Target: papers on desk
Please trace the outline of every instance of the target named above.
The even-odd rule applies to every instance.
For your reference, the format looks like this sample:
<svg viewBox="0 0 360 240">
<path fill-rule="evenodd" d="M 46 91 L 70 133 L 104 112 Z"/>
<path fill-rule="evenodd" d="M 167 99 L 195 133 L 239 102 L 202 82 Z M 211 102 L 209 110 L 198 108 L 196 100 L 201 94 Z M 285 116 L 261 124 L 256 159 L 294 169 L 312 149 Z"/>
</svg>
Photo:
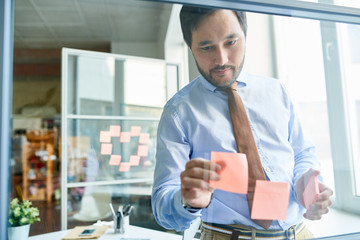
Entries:
<svg viewBox="0 0 360 240">
<path fill-rule="evenodd" d="M 96 239 L 102 236 L 108 228 L 109 227 L 103 226 L 78 226 L 80 227 L 76 227 L 71 231 L 64 237 L 63 236 L 62 240 L 69 240 L 86 239 Z M 95 233 L 94 231 L 91 235 L 85 236 L 80 236 L 80 232 L 81 233 L 86 229 L 95 229 Z"/>
</svg>

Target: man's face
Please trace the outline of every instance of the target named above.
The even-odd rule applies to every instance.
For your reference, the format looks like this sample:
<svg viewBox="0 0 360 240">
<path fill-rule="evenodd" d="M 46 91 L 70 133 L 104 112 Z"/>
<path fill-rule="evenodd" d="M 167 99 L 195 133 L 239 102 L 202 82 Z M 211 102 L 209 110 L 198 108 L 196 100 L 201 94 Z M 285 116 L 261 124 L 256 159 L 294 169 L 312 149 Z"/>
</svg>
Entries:
<svg viewBox="0 0 360 240">
<path fill-rule="evenodd" d="M 213 85 L 222 88 L 230 86 L 241 72 L 243 65 L 245 53 L 245 36 L 241 26 L 234 12 L 229 10 L 218 10 L 200 21 L 198 28 L 192 31 L 192 42 L 191 49 L 199 70 L 202 75 Z"/>
</svg>

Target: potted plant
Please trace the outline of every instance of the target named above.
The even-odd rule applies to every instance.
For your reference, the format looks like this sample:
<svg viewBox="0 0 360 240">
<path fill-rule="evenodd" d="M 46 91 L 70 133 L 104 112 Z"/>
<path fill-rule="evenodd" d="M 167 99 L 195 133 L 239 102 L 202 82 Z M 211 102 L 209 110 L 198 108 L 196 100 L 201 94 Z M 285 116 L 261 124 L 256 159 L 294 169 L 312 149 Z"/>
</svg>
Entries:
<svg viewBox="0 0 360 240">
<path fill-rule="evenodd" d="M 10 203 L 9 214 L 8 240 L 27 240 L 29 235 L 30 224 L 36 221 L 40 221 L 38 208 L 32 207 L 32 203 L 30 201 L 26 200 L 19 201 L 16 197 Z"/>
</svg>

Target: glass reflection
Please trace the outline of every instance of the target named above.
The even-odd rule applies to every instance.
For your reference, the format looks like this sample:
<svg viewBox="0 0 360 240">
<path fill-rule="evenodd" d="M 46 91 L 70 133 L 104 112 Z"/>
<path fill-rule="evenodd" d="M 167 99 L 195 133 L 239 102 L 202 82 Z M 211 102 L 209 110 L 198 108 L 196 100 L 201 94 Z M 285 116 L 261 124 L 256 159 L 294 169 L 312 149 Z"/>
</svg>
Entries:
<svg viewBox="0 0 360 240">
<path fill-rule="evenodd" d="M 177 71 L 167 71 L 167 64 L 162 61 L 147 59 L 138 59 L 119 57 L 83 56 L 70 55 L 68 59 L 68 114 L 112 116 L 127 116 L 160 117 L 162 107 L 165 103 L 167 99 L 169 89 L 167 84 L 169 78 L 177 83 L 178 75 Z M 172 84 L 172 88 L 177 89 L 177 84 Z"/>
<path fill-rule="evenodd" d="M 95 120 L 68 120 L 67 165 L 68 170 L 67 179 L 68 183 L 117 180 L 147 178 L 152 178 L 152 173 L 154 166 L 155 142 L 157 125 L 158 121 L 137 121 L 125 120 L 121 121 Z"/>
</svg>

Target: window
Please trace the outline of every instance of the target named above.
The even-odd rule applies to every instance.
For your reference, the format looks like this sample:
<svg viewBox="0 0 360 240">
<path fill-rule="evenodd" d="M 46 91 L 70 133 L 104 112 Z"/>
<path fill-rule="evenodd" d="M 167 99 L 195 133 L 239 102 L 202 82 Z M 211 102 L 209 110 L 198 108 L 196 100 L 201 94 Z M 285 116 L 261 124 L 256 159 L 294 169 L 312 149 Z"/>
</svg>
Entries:
<svg viewBox="0 0 360 240">
<path fill-rule="evenodd" d="M 68 223 L 72 228 L 79 221 L 96 221 L 100 219 L 109 218 L 111 214 L 109 203 L 116 205 L 123 204 L 132 204 L 139 209 L 138 213 L 150 211 L 139 203 L 139 195 L 148 198 L 151 194 L 151 186 L 155 161 L 155 153 L 157 126 L 160 115 L 170 93 L 178 90 L 178 72 L 173 70 L 178 66 L 162 60 L 68 49 L 63 49 L 62 64 L 64 74 L 62 80 L 63 91 L 62 130 L 62 161 L 62 206 L 68 206 L 62 209 L 62 227 L 67 229 Z M 139 217 L 132 216 L 132 224 L 140 225 L 144 216 Z M 152 218 L 150 214 L 144 218 L 151 222 Z M 174 81 L 168 88 L 167 85 L 170 80 Z"/>
<path fill-rule="evenodd" d="M 66 186 L 66 195 L 73 198 L 64 200 L 61 207 L 74 215 L 82 212 L 80 198 L 84 196 L 86 201 L 92 201 L 91 197 L 102 191 L 103 202 L 108 201 L 109 193 L 115 192 L 119 195 L 133 193 L 140 189 L 142 193 L 147 192 L 152 182 L 147 180 L 152 167 L 144 169 L 138 167 L 130 174 L 120 171 L 109 164 L 111 156 L 103 154 L 100 139 L 101 131 L 110 131 L 110 126 L 119 126 L 126 132 L 131 132 L 131 127 L 136 126 L 150 133 L 149 143 L 154 144 L 155 129 L 164 103 L 187 82 L 188 77 L 197 74 L 191 71 L 195 66 L 187 66 L 188 57 L 182 38 L 178 33 L 178 12 L 178 1 L 163 1 L 111 0 L 103 2 L 87 1 L 14 1 L 14 34 L 9 34 L 9 23 L 5 22 L 0 28 L 0 37 L 8 39 L 0 46 L 4 54 L 10 48 L 8 36 L 14 36 L 13 110 L 12 119 L 13 123 L 12 176 L 12 196 L 18 194 L 23 175 L 29 177 L 34 172 L 23 172 L 21 153 L 25 138 L 24 131 L 15 131 L 15 126 L 27 130 L 40 128 L 49 129 L 55 126 L 56 137 L 60 136 L 59 126 L 66 124 L 64 137 L 78 136 L 76 140 L 60 145 L 58 137 L 54 149 L 66 148 L 67 154 L 76 159 L 88 158 L 80 164 L 69 163 L 64 170 L 60 168 L 60 155 L 56 154 L 55 172 L 65 171 L 67 178 L 61 185 Z M 181 1 L 194 4 L 241 9 L 249 11 L 249 42 L 245 70 L 258 74 L 280 78 L 287 86 L 301 116 L 305 131 L 318 148 L 318 155 L 322 162 L 324 180 L 336 190 L 336 207 L 341 210 L 353 211 L 355 221 L 359 219 L 360 175 L 360 101 L 358 81 L 360 73 L 359 47 L 360 35 L 359 1 L 228 1 Z M 68 86 L 61 87 L 61 76 L 60 51 L 64 47 L 111 53 L 100 57 L 80 51 L 68 57 Z M 112 150 L 128 160 L 139 147 L 132 145 L 131 140 L 139 141 L 140 136 L 130 136 L 130 142 Z M 10 83 L 12 78 L 5 74 L 12 61 L 9 54 L 1 63 L 0 72 L 5 76 L 1 86 L 2 91 L 12 89 L 5 83 Z M 28 192 L 42 199 L 46 199 L 43 182 L 39 183 L 42 189 L 36 188 L 37 182 L 33 181 Z M 151 68 L 158 70 L 153 74 L 134 56 L 161 59 L 152 63 Z M 136 96 L 148 94 L 144 89 L 149 89 L 156 85 L 156 97 L 145 101 Z M 1 100 L 3 123 L 11 117 L 7 111 L 9 97 Z M 341 228 L 341 232 L 324 231 L 321 235 L 352 232 L 355 228 Z M 67 107 L 67 119 L 60 120 L 60 109 L 64 103 Z M 126 80 L 139 77 L 142 88 L 140 93 L 137 85 Z M 2 157 L 1 175 L 7 182 L 5 170 L 10 163 L 4 165 Z M 10 15 L 11 10 L 4 5 L 11 1 L 4 0 L 0 8 Z M 68 91 L 66 101 L 60 102 L 61 89 Z M 58 190 L 51 197 L 58 205 L 60 195 Z M 135 178 L 135 182 L 122 181 L 120 189 L 117 180 Z M 175 56 L 181 61 L 173 63 L 166 60 Z M 89 186 L 93 181 L 104 183 L 103 188 L 99 185 Z M 158 80 L 149 85 L 149 74 Z M 1 141 L 1 149 L 7 149 L 7 144 Z M 140 204 L 141 198 L 129 199 Z M 1 211 L 7 203 L 2 198 Z M 107 211 L 99 211 L 100 216 L 106 216 Z M 1 185 L 0 192 L 7 192 L 6 188 Z M 151 219 L 151 214 L 138 218 Z M 34 165 L 44 166 L 38 160 Z M 123 70 L 124 75 L 119 74 L 119 69 Z M 61 223 L 56 222 L 57 231 Z M 90 178 L 90 184 L 84 184 Z M 38 169 L 40 175 L 44 170 Z M 114 163 L 120 159 L 115 157 Z"/>
</svg>

